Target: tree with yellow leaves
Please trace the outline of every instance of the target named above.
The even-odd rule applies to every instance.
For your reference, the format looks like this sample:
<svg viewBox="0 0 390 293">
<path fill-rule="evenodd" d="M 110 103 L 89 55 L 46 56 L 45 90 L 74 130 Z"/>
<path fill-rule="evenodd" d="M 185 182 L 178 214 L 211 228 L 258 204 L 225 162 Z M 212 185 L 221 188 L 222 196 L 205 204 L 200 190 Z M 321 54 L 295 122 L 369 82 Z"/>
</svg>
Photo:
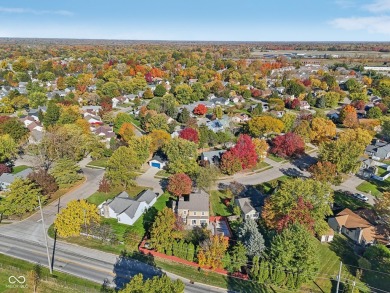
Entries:
<svg viewBox="0 0 390 293">
<path fill-rule="evenodd" d="M 314 142 L 319 143 L 332 138 L 336 135 L 336 126 L 331 120 L 323 118 L 314 118 L 311 123 L 311 127 L 310 138 L 312 142 Z"/>
<path fill-rule="evenodd" d="M 272 133 L 280 133 L 283 131 L 284 127 L 284 123 L 280 120 L 276 118 L 269 116 L 258 116 L 260 117 L 255 117 L 251 119 L 248 123 L 248 129 L 250 133 L 253 137 L 259 137 L 260 135 L 264 135 Z"/>
<path fill-rule="evenodd" d="M 204 241 L 200 244 L 200 248 L 197 256 L 199 265 L 209 267 L 212 269 L 223 268 L 223 264 L 222 260 L 225 255 L 226 251 L 228 247 L 228 239 L 221 235 L 215 235 L 210 238 Z"/>
<path fill-rule="evenodd" d="M 259 161 L 263 161 L 266 158 L 269 147 L 268 142 L 267 144 L 266 140 L 258 138 L 255 138 L 251 140 L 255 148 L 256 154 L 258 155 L 258 159 Z"/>
<path fill-rule="evenodd" d="M 66 237 L 79 236 L 85 224 L 87 229 L 87 227 L 94 223 L 100 223 L 100 217 L 96 205 L 89 203 L 85 200 L 74 200 L 69 202 L 66 208 L 61 210 L 57 216 L 54 222 L 54 226 L 59 236 L 66 238 Z"/>
<path fill-rule="evenodd" d="M 154 130 L 148 135 L 151 139 L 150 148 L 150 152 L 153 153 L 155 152 L 162 147 L 168 142 L 171 140 L 171 137 L 169 133 L 163 130 L 157 130 L 159 129 L 155 130 Z"/>
</svg>

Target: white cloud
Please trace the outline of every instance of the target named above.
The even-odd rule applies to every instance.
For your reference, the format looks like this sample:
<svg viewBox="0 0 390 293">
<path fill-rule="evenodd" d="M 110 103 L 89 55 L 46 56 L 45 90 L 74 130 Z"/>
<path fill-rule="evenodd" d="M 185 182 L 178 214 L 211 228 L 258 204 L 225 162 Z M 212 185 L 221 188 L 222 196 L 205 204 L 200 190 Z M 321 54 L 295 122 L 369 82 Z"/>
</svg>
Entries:
<svg viewBox="0 0 390 293">
<path fill-rule="evenodd" d="M 46 14 L 57 15 L 68 16 L 72 16 L 73 14 L 72 12 L 65 10 L 37 10 L 26 8 L 14 8 L 4 7 L 0 7 L 0 12 L 6 13 L 25 14 L 43 15 Z"/>
<path fill-rule="evenodd" d="M 363 5 L 363 9 L 367 10 L 374 13 L 381 13 L 390 11 L 390 0 L 377 0 L 372 3 L 364 6 Z"/>
<path fill-rule="evenodd" d="M 330 24 L 337 28 L 349 31 L 360 30 L 364 30 L 370 32 L 368 33 L 373 33 L 390 35 L 390 16 L 371 16 L 369 17 L 361 17 L 339 18 L 335 19 L 330 22 Z"/>
<path fill-rule="evenodd" d="M 356 2 L 355 2 L 352 0 L 335 0 L 335 3 L 339 6 L 344 9 L 351 8 L 356 6 Z"/>
</svg>

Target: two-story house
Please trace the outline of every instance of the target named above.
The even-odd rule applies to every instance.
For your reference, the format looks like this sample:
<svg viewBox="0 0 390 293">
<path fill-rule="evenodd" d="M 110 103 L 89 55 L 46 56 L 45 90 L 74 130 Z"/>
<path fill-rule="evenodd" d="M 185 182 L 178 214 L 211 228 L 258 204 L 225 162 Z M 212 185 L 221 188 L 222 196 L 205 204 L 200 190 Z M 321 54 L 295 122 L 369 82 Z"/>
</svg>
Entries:
<svg viewBox="0 0 390 293">
<path fill-rule="evenodd" d="M 176 209 L 177 214 L 183 221 L 186 225 L 190 227 L 201 226 L 209 226 L 209 194 L 202 190 L 199 191 L 193 192 L 187 196 L 180 197 L 178 201 Z"/>
</svg>

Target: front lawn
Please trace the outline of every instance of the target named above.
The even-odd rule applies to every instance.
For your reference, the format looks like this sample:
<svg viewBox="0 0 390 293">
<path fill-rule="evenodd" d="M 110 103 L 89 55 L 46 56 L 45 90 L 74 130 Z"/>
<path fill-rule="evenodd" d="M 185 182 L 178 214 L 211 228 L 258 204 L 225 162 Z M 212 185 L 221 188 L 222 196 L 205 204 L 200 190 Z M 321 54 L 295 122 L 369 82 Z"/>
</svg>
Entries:
<svg viewBox="0 0 390 293">
<path fill-rule="evenodd" d="M 255 167 L 254 167 L 251 169 L 253 172 L 264 169 L 269 169 L 273 167 L 269 165 L 271 164 L 269 164 L 263 161 L 259 162 L 258 162 Z"/>
<path fill-rule="evenodd" d="M 154 177 L 157 178 L 167 178 L 171 176 L 172 175 L 165 170 L 163 169 L 159 171 L 158 171 Z"/>
<path fill-rule="evenodd" d="M 92 161 L 89 163 L 88 163 L 87 167 L 91 167 L 106 168 L 107 166 L 107 161 L 110 159 L 109 158 L 104 158 L 106 157 Z"/>
<path fill-rule="evenodd" d="M 390 187 L 390 178 L 388 178 L 384 181 L 374 180 L 365 181 L 356 187 L 356 189 L 363 192 L 368 193 L 376 197 L 380 197 L 385 190 L 385 189 Z"/>
<path fill-rule="evenodd" d="M 334 203 L 342 208 L 348 208 L 352 210 L 355 210 L 362 207 L 370 209 L 372 206 L 368 204 L 342 192 L 336 191 L 334 194 Z"/>
<path fill-rule="evenodd" d="M 233 214 L 233 210 L 232 205 L 235 203 L 231 202 L 229 206 L 226 206 L 224 202 L 227 199 L 232 199 L 232 195 L 228 193 L 225 191 L 221 191 L 213 190 L 215 191 L 211 191 L 210 201 L 211 209 L 210 214 L 213 216 L 230 216 Z"/>
<path fill-rule="evenodd" d="M 121 188 L 113 188 L 110 192 L 106 193 L 97 191 L 93 194 L 87 198 L 87 201 L 94 204 L 98 206 L 98 205 L 107 200 L 113 198 L 123 191 L 123 189 Z M 131 187 L 127 187 L 126 191 L 131 197 L 135 197 L 141 192 L 148 188 L 141 186 L 135 186 Z"/>
<path fill-rule="evenodd" d="M 30 168 L 30 166 L 22 165 L 18 166 L 14 166 L 12 169 L 12 174 L 15 174 L 20 172 L 26 169 Z"/>
</svg>

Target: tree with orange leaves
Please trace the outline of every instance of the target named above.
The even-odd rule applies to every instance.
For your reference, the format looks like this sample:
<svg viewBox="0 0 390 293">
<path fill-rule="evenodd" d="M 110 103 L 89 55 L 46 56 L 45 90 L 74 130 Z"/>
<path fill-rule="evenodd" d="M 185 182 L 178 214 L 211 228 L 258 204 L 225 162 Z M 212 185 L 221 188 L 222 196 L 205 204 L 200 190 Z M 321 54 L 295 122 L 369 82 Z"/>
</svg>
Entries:
<svg viewBox="0 0 390 293">
<path fill-rule="evenodd" d="M 222 260 L 227 250 L 228 246 L 228 239 L 221 235 L 215 235 L 210 238 L 204 241 L 200 244 L 200 248 L 197 256 L 199 265 L 208 267 L 212 269 L 223 268 Z"/>
<path fill-rule="evenodd" d="M 133 125 L 130 123 L 126 122 L 122 124 L 118 132 L 118 133 L 124 141 L 128 141 L 135 135 L 134 131 L 135 129 Z"/>
<path fill-rule="evenodd" d="M 357 113 L 355 107 L 354 107 L 350 105 L 345 105 L 340 112 L 340 120 L 344 126 L 349 128 L 353 128 L 357 127 L 358 123 Z"/>
</svg>

